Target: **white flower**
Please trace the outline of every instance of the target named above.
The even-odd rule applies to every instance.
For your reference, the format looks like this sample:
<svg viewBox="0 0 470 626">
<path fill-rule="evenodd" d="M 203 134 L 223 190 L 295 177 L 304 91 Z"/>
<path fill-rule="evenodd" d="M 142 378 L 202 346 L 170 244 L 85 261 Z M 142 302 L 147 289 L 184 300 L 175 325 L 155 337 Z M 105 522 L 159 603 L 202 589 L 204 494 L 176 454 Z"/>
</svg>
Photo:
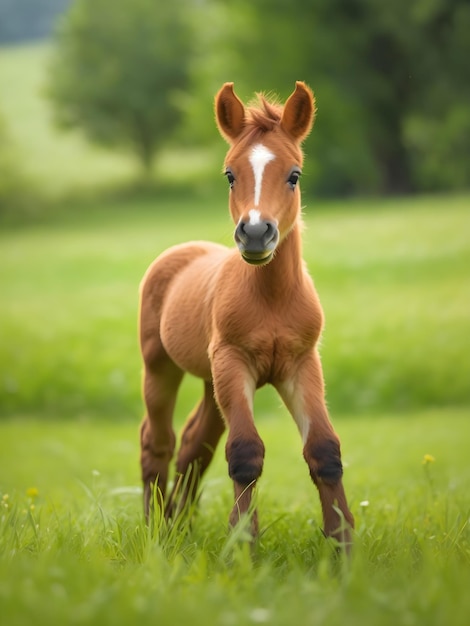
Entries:
<svg viewBox="0 0 470 626">
<path fill-rule="evenodd" d="M 265 623 L 269 620 L 270 616 L 270 612 L 268 609 L 262 608 L 255 608 L 250 612 L 249 616 L 251 620 L 252 621 L 256 623 Z"/>
</svg>

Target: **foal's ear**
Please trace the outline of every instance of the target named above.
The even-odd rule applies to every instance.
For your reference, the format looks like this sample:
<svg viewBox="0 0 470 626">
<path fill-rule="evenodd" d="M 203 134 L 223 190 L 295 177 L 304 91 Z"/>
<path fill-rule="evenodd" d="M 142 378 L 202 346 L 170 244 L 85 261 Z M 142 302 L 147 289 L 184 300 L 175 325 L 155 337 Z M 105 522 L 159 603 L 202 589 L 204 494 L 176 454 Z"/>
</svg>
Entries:
<svg viewBox="0 0 470 626">
<path fill-rule="evenodd" d="M 312 127 L 316 110 L 314 95 L 308 86 L 303 82 L 297 81 L 295 90 L 287 100 L 284 107 L 281 122 L 282 129 L 298 141 L 302 141 L 309 133 Z"/>
<path fill-rule="evenodd" d="M 215 111 L 217 124 L 220 132 L 226 141 L 231 144 L 236 140 L 243 130 L 245 115 L 245 109 L 242 102 L 234 92 L 233 83 L 225 83 L 215 97 Z"/>
</svg>

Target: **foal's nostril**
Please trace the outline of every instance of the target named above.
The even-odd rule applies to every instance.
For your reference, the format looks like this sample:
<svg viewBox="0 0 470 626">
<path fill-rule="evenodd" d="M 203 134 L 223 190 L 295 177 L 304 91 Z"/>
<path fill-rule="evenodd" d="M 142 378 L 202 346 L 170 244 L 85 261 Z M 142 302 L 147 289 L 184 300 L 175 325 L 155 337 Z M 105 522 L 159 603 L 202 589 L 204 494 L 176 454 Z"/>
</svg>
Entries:
<svg viewBox="0 0 470 626">
<path fill-rule="evenodd" d="M 266 227 L 267 227 L 266 231 L 263 236 L 263 241 L 265 245 L 267 245 L 275 240 L 277 236 L 277 228 L 275 224 L 271 222 L 266 222 Z"/>
<path fill-rule="evenodd" d="M 239 244 L 247 245 L 249 238 L 245 230 L 246 223 L 242 221 L 237 225 L 234 236 L 236 243 Z"/>
</svg>

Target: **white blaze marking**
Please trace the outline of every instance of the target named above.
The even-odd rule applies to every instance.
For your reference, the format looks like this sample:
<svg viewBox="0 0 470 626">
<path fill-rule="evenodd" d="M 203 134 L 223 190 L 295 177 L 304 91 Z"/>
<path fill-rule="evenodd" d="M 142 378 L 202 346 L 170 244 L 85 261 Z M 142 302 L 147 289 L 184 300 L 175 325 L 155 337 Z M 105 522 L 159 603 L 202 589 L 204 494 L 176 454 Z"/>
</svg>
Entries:
<svg viewBox="0 0 470 626">
<path fill-rule="evenodd" d="M 271 161 L 275 159 L 275 155 L 262 144 L 258 144 L 253 147 L 250 155 L 249 160 L 254 172 L 255 183 L 254 202 L 255 208 L 259 205 L 263 175 L 266 165 Z"/>
<path fill-rule="evenodd" d="M 250 225 L 256 225 L 260 223 L 260 219 L 261 215 L 259 211 L 255 209 L 253 209 L 249 211 L 250 223 Z"/>
</svg>

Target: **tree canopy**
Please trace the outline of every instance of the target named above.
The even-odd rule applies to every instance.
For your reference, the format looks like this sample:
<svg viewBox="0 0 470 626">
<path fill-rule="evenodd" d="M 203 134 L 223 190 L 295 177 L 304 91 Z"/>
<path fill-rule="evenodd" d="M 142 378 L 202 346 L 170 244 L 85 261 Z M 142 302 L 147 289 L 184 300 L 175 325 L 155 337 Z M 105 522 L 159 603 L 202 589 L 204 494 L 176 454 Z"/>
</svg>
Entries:
<svg viewBox="0 0 470 626">
<path fill-rule="evenodd" d="M 288 0 L 231 0 L 180 0 L 175 3 L 152 0 L 76 0 L 60 28 L 49 89 L 62 125 L 82 127 L 92 139 L 111 145 L 124 145 L 134 150 L 148 168 L 158 147 L 177 129 L 185 128 L 185 137 L 205 144 L 218 140 L 211 113 L 213 95 L 224 81 L 235 81 L 238 92 L 245 98 L 255 91 L 278 91 L 282 99 L 290 93 L 296 80 L 304 80 L 315 90 L 318 112 L 314 130 L 306 145 L 308 177 L 304 181 L 319 194 L 400 193 L 417 190 L 462 189 L 470 185 L 470 3 L 466 0 L 395 0 L 386 4 L 381 0 Z"/>
<path fill-rule="evenodd" d="M 377 0 L 299 0 L 293 5 L 287 0 L 259 0 L 256 4 L 238 0 L 237 5 L 246 7 L 247 27 L 232 32 L 230 45 L 241 52 L 246 62 L 234 68 L 242 81 L 259 90 L 281 88 L 287 92 L 296 78 L 307 81 L 316 92 L 318 109 L 317 123 L 307 148 L 317 190 L 327 193 L 355 192 L 404 192 L 416 189 L 435 189 L 468 186 L 470 179 L 470 63 L 470 3 L 466 0 L 397 0 L 387 3 Z"/>
<path fill-rule="evenodd" d="M 178 94 L 187 90 L 189 77 L 190 36 L 183 12 L 176 11 L 171 3 L 147 0 L 77 0 L 61 23 L 57 35 L 57 44 L 51 66 L 48 92 L 55 106 L 57 120 L 63 127 L 81 127 L 91 140 L 108 146 L 123 146 L 136 154 L 145 168 L 150 169 L 157 149 L 172 133 L 181 120 Z"/>
</svg>

